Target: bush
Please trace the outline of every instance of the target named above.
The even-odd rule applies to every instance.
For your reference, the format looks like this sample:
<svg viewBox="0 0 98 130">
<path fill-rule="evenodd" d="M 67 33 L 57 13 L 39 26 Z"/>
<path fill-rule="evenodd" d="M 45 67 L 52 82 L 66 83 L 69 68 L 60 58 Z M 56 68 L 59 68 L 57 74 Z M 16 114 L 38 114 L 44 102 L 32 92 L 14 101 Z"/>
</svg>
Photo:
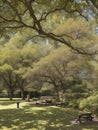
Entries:
<svg viewBox="0 0 98 130">
<path fill-rule="evenodd" d="M 41 92 L 41 96 L 52 96 L 51 90 L 44 90 L 42 91 Z"/>
<path fill-rule="evenodd" d="M 69 102 L 68 106 L 74 108 L 78 108 L 78 104 L 77 100 L 73 100 Z"/>
<path fill-rule="evenodd" d="M 81 100 L 79 106 L 79 108 L 87 111 L 93 111 L 94 113 L 98 113 L 98 93 L 97 95 L 93 95 L 89 97 L 86 99 Z"/>
<path fill-rule="evenodd" d="M 40 92 L 36 91 L 32 91 L 31 94 L 31 98 L 39 98 L 41 96 Z"/>
</svg>

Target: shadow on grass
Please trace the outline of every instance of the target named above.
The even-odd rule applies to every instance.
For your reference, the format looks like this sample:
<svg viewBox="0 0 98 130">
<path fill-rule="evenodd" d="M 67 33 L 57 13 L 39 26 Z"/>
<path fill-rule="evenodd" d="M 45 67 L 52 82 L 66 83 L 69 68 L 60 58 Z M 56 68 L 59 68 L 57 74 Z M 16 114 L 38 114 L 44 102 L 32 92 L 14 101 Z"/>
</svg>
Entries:
<svg viewBox="0 0 98 130">
<path fill-rule="evenodd" d="M 66 108 L 50 107 L 26 107 L 23 109 L 16 109 L 0 110 L 0 130 L 33 130 L 89 130 L 98 130 L 98 122 L 95 122 L 83 124 L 72 124 L 71 121 L 77 118 L 77 112 L 74 110 Z"/>
</svg>

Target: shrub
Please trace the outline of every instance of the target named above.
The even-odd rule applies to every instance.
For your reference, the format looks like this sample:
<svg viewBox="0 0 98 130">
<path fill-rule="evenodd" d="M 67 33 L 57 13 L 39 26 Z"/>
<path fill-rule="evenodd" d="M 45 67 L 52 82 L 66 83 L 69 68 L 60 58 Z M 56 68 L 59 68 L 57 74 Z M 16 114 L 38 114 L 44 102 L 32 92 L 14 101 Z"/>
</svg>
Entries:
<svg viewBox="0 0 98 130">
<path fill-rule="evenodd" d="M 74 108 L 78 108 L 78 104 L 77 100 L 72 100 L 71 102 L 70 100 L 68 106 Z"/>
<path fill-rule="evenodd" d="M 52 96 L 51 90 L 44 90 L 42 91 L 41 92 L 41 96 Z"/>
<path fill-rule="evenodd" d="M 93 95 L 89 97 L 86 99 L 81 100 L 79 106 L 79 108 L 87 111 L 93 111 L 94 113 L 98 113 L 98 93 L 97 95 Z"/>
</svg>

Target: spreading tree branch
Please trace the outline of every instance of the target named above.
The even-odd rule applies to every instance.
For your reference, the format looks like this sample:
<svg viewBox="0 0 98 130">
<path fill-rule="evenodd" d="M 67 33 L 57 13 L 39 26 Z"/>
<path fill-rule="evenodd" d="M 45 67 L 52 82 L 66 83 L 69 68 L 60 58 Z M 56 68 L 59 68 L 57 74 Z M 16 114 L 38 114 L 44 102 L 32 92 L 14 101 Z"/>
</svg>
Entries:
<svg viewBox="0 0 98 130">
<path fill-rule="evenodd" d="M 72 43 L 68 41 L 63 38 L 63 35 L 55 35 L 55 34 L 50 32 L 46 32 L 43 28 L 41 22 L 46 19 L 49 15 L 57 11 L 65 10 L 65 12 L 70 13 L 78 12 L 81 16 L 83 16 L 81 12 L 80 12 L 76 9 L 75 9 L 68 11 L 67 6 L 68 2 L 67 0 L 63 7 L 59 8 L 56 7 L 56 8 L 48 12 L 44 12 L 41 16 L 40 18 L 37 18 L 34 8 L 33 2 L 34 4 L 35 0 L 25 0 L 21 3 L 23 3 L 25 8 L 23 12 L 20 14 L 18 10 L 16 10 L 18 9 L 13 6 L 15 5 L 12 5 L 12 3 L 6 0 L 5 0 L 8 5 L 16 15 L 18 19 L 17 20 L 13 18 L 14 19 L 9 19 L 4 16 L 0 15 L 0 20 L 1 20 L 0 22 L 4 21 L 6 21 L 4 22 L 9 24 L 7 25 L 4 27 L 2 28 L 12 28 L 10 29 L 16 28 L 14 29 L 19 28 L 24 28 L 22 27 L 30 28 L 38 32 L 38 35 L 42 36 L 40 37 L 45 37 L 50 38 L 61 43 L 66 45 L 73 50 L 81 54 L 85 55 L 89 55 L 96 54 L 97 52 L 97 51 L 90 53 L 92 52 L 88 52 L 81 48 L 76 47 L 72 45 Z M 32 20 L 32 25 L 29 25 L 25 23 L 24 22 L 22 18 L 22 14 L 23 15 L 27 12 L 29 13 Z M 91 0 L 94 5 L 96 5 L 97 2 L 95 2 L 92 0 Z M 66 35 L 64 35 L 67 37 L 70 37 Z M 9 23 L 14 23 L 12 24 Z M 73 2 L 72 0 L 71 2 Z"/>
</svg>

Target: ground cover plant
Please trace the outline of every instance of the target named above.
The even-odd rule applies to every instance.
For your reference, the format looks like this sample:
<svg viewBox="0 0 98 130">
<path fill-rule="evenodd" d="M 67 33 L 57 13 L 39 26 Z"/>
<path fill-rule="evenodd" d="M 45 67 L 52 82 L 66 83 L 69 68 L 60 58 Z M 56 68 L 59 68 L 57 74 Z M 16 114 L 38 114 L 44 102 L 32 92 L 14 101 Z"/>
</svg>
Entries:
<svg viewBox="0 0 98 130">
<path fill-rule="evenodd" d="M 17 109 L 16 106 L 16 102 L 10 103 L 12 101 L 4 101 L 5 105 L 0 101 L 0 130 L 98 130 L 98 122 L 96 121 L 90 122 L 86 122 L 82 124 L 75 123 L 75 121 L 77 117 L 79 111 L 71 108 L 65 108 L 53 106 L 44 106 L 42 107 L 34 106 L 31 104 L 27 102 L 21 102 L 20 104 L 20 108 Z M 6 103 L 6 102 L 8 103 L 9 102 L 9 105 L 6 105 Z"/>
</svg>

